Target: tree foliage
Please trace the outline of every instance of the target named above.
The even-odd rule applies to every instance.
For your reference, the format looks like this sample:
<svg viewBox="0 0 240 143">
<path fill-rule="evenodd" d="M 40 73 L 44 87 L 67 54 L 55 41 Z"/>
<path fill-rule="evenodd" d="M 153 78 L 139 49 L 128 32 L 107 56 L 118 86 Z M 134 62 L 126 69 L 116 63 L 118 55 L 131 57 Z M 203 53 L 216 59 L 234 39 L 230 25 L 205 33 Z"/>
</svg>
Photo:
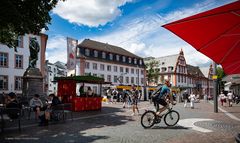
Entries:
<svg viewBox="0 0 240 143">
<path fill-rule="evenodd" d="M 147 79 L 148 83 L 149 83 L 153 82 L 157 84 L 157 83 L 159 76 L 158 63 L 159 65 L 158 61 L 154 61 L 154 60 L 150 62 L 145 64 L 146 65 L 147 73 Z"/>
<path fill-rule="evenodd" d="M 0 4 L 0 14 L 1 12 L 0 19 L 0 42 L 6 45 L 11 48 L 15 48 L 16 49 L 17 42 L 16 41 L 18 36 L 31 33 L 32 34 L 39 34 L 39 32 L 43 29 L 48 30 L 48 29 L 47 25 L 50 24 L 51 18 L 49 14 L 49 10 L 50 12 L 56 5 L 59 0 L 2 0 Z"/>
<path fill-rule="evenodd" d="M 226 83 L 222 81 L 222 79 L 225 75 L 224 71 L 221 67 L 217 67 L 216 72 L 218 78 L 219 90 L 218 92 L 220 93 L 220 90 L 221 92 L 224 88 L 224 83 Z"/>
</svg>

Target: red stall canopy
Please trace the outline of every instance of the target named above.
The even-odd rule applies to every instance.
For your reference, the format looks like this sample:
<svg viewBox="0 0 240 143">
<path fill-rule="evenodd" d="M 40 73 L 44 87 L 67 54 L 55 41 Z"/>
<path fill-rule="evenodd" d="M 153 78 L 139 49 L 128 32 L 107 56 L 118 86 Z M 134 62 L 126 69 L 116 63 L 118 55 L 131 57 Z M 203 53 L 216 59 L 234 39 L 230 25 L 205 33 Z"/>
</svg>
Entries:
<svg viewBox="0 0 240 143">
<path fill-rule="evenodd" d="M 211 10 L 192 16 L 177 21 L 164 25 L 163 27 L 169 30 L 183 39 L 191 45 L 197 50 L 210 58 L 216 62 L 216 63 L 221 64 L 226 74 L 236 74 L 240 73 L 240 1 L 236 1 L 236 2 L 220 7 Z"/>
</svg>

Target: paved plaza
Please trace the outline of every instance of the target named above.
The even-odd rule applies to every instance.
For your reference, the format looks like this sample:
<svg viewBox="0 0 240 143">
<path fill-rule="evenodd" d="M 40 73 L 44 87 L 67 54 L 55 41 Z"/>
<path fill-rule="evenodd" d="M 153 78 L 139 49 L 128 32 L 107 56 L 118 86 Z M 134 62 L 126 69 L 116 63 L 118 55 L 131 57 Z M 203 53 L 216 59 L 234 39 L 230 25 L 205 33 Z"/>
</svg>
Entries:
<svg viewBox="0 0 240 143">
<path fill-rule="evenodd" d="M 55 142 L 72 143 L 83 143 L 87 142 L 96 143 L 114 143 L 112 142 L 121 143 L 119 142 L 126 143 L 147 143 L 145 142 L 154 143 L 235 143 L 235 136 L 240 130 L 240 105 L 235 105 L 232 107 L 220 107 L 219 113 L 213 113 L 213 104 L 210 102 L 201 101 L 200 103 L 196 103 L 195 109 L 188 108 L 184 108 L 183 103 L 179 103 L 173 108 L 180 113 L 180 123 L 173 127 L 168 127 L 162 122 L 149 129 L 144 129 L 140 123 L 140 116 L 131 116 L 132 112 L 130 108 L 122 108 L 122 103 L 112 104 L 107 104 L 103 103 L 103 107 L 101 111 L 93 111 L 74 113 L 74 120 L 69 119 L 65 122 L 53 123 L 46 127 L 39 127 L 37 123 L 34 119 L 22 121 L 22 130 L 20 133 L 16 127 L 11 126 L 6 128 L 3 133 L 0 134 L 0 142 L 3 143 L 13 142 L 20 143 L 32 142 L 41 143 Z M 143 113 L 145 109 L 152 109 L 153 105 L 146 101 L 139 103 L 140 113 Z"/>
</svg>

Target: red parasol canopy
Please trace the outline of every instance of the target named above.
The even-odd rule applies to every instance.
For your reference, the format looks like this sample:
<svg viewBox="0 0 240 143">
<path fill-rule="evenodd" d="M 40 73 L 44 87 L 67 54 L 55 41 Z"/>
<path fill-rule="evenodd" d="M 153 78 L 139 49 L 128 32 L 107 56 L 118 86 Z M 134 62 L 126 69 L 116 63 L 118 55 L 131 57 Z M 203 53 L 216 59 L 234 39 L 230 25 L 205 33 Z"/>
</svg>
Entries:
<svg viewBox="0 0 240 143">
<path fill-rule="evenodd" d="M 216 63 L 221 64 L 226 74 L 240 74 L 240 1 L 236 1 L 236 2 L 220 7 L 211 10 L 192 16 L 177 21 L 164 25 L 163 27 L 169 30 L 177 35 L 183 39 L 191 45 L 197 50 L 210 58 L 216 62 Z"/>
</svg>

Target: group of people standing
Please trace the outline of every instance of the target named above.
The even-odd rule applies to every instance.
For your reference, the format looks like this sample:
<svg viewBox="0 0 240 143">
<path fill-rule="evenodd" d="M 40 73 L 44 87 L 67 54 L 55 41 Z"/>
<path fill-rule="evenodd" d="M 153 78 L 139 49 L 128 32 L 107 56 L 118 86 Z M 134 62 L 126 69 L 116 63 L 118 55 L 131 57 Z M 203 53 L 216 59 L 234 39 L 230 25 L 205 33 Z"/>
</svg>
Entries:
<svg viewBox="0 0 240 143">
<path fill-rule="evenodd" d="M 134 87 L 133 85 L 131 90 L 127 90 L 123 89 L 121 92 L 114 88 L 115 89 L 112 89 L 109 87 L 106 92 L 107 100 L 107 105 L 110 101 L 110 103 L 117 103 L 115 102 L 119 101 L 123 102 L 123 108 L 126 108 L 126 106 L 128 107 L 132 106 L 132 108 L 133 114 L 131 115 L 135 115 L 139 114 L 138 105 L 139 99 L 141 96 L 140 97 L 140 92 L 137 90 L 135 86 Z"/>
</svg>

